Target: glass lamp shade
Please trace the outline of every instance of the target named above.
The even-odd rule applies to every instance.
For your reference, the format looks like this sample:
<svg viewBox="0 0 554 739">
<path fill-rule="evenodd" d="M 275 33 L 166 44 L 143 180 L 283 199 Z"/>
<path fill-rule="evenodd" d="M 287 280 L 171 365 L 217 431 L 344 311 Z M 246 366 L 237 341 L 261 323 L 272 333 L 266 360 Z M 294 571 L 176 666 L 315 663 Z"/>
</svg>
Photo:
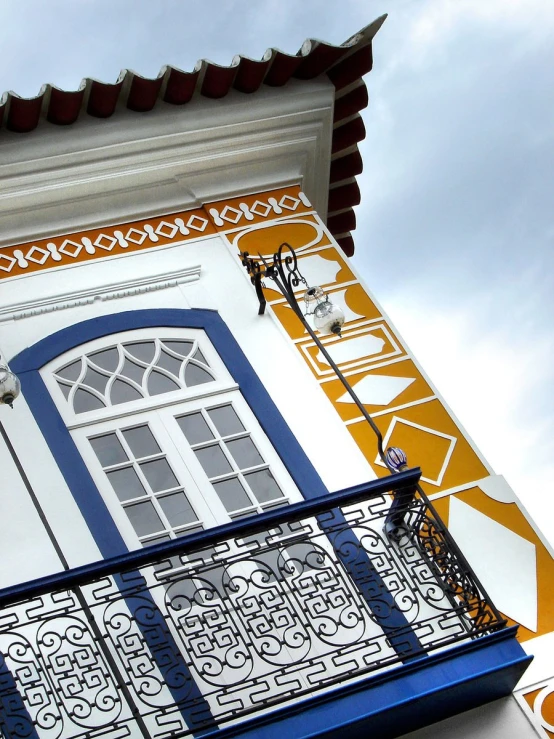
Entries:
<svg viewBox="0 0 554 739">
<path fill-rule="evenodd" d="M 15 374 L 11 372 L 6 365 L 0 365 L 0 402 L 8 405 L 12 407 L 13 402 L 20 393 L 21 386 L 19 380 Z"/>
<path fill-rule="evenodd" d="M 335 334 L 340 336 L 342 327 L 345 321 L 345 317 L 341 308 L 327 300 L 317 305 L 314 310 L 314 324 L 317 330 L 323 334 Z"/>
<path fill-rule="evenodd" d="M 312 286 L 307 289 L 304 295 L 304 300 L 306 308 L 306 315 L 313 314 L 316 307 L 319 303 L 323 302 L 326 298 L 325 293 L 321 287 L 317 286 Z"/>
</svg>

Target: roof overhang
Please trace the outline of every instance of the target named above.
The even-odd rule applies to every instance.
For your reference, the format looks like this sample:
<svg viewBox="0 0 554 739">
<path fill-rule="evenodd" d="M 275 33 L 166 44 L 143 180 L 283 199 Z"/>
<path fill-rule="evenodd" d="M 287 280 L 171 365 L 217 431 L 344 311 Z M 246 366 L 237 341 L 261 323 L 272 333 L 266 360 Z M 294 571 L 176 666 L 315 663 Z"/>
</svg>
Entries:
<svg viewBox="0 0 554 739">
<path fill-rule="evenodd" d="M 260 62 L 237 56 L 228 68 L 203 60 L 189 73 L 167 66 L 153 81 L 126 70 L 112 86 L 86 78 L 76 92 L 63 91 L 47 84 L 36 98 L 24 99 L 8 92 L 0 102 L 0 156 L 0 213 L 4 227 L 0 244 L 11 244 L 64 231 L 192 207 L 202 202 L 298 182 L 326 221 L 334 236 L 347 254 L 353 253 L 354 206 L 361 200 L 356 178 L 363 168 L 357 144 L 366 135 L 360 112 L 367 104 L 367 90 L 361 77 L 372 68 L 372 39 L 384 21 L 383 16 L 338 47 L 310 39 L 292 56 L 270 48 Z"/>
</svg>

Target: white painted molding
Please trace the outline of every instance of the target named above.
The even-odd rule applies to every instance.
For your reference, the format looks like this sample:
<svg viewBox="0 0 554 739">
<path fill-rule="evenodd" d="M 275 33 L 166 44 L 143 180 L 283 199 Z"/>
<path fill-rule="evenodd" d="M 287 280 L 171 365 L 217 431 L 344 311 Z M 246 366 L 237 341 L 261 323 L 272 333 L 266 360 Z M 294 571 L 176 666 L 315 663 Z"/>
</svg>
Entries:
<svg viewBox="0 0 554 739">
<path fill-rule="evenodd" d="M 179 284 L 195 282 L 200 278 L 201 266 L 197 265 L 156 275 L 120 281 L 88 289 L 63 293 L 35 300 L 9 304 L 0 308 L 0 322 L 22 319 L 37 315 L 61 310 L 91 303 L 95 301 L 105 301 L 173 287 Z"/>
<path fill-rule="evenodd" d="M 1 247 L 81 230 L 194 208 L 203 203 L 293 184 L 300 184 L 319 213 L 326 217 L 334 89 L 329 81 L 317 80 L 310 82 L 291 81 L 285 88 L 263 88 L 245 104 L 242 93 L 234 93 L 219 101 L 200 99 L 182 107 L 158 106 L 147 115 L 122 110 L 106 121 L 85 119 L 67 128 L 43 127 L 24 140 L 16 137 L 0 141 L 2 176 L 0 183 L 0 217 L 2 221 Z"/>
</svg>

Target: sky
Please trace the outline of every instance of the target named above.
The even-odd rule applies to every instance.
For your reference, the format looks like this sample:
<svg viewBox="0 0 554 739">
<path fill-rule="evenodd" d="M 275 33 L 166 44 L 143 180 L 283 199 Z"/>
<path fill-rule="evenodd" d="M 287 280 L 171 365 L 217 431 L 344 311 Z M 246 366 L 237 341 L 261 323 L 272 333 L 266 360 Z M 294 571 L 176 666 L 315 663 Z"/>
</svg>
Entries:
<svg viewBox="0 0 554 739">
<path fill-rule="evenodd" d="M 113 83 L 123 67 L 154 77 L 165 63 L 190 71 L 200 57 L 227 65 L 236 53 L 260 59 L 268 46 L 295 53 L 307 37 L 341 43 L 384 12 L 389 16 L 374 42 L 374 69 L 366 78 L 371 103 L 363 115 L 368 135 L 361 146 L 365 172 L 358 178 L 363 200 L 357 209 L 356 266 L 431 379 L 497 473 L 503 473 L 550 540 L 554 541 L 554 34 L 553 0 L 388 0 L 202 0 L 49 0 L 0 0 L 1 53 L 0 90 L 34 97 L 46 81 L 65 89 L 75 89 L 83 76 Z"/>
</svg>

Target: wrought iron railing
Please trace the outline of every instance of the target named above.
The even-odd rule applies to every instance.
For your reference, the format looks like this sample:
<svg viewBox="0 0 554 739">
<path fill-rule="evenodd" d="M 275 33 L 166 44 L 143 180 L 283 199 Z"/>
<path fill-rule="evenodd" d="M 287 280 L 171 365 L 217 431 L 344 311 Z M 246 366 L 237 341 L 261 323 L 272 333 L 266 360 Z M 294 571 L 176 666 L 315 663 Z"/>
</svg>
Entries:
<svg viewBox="0 0 554 739">
<path fill-rule="evenodd" d="M 64 739 L 99 737 L 178 737 L 229 725 L 346 681 L 356 680 L 468 639 L 475 639 L 502 627 L 504 623 L 425 496 L 405 496 L 402 531 L 392 540 L 383 531 L 390 508 L 389 487 L 410 492 L 419 478 L 419 470 L 410 470 L 354 489 L 286 507 L 117 558 L 0 591 L 0 720 L 5 739 L 34 736 Z"/>
</svg>

